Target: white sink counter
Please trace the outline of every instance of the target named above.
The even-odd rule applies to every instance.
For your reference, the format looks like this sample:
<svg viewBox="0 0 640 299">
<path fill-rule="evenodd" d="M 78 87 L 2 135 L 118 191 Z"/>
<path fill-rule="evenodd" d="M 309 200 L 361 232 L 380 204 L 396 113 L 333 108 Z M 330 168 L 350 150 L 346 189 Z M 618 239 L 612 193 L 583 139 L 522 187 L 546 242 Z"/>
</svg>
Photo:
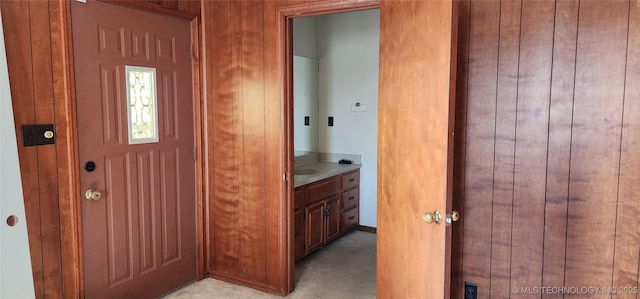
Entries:
<svg viewBox="0 0 640 299">
<path fill-rule="evenodd" d="M 324 162 L 314 162 L 297 166 L 296 166 L 294 170 L 301 170 L 304 172 L 315 172 L 311 174 L 306 174 L 294 175 L 294 187 L 298 187 L 304 185 L 322 180 L 327 178 L 345 173 L 361 168 L 361 164 L 341 164 L 333 162 Z"/>
</svg>

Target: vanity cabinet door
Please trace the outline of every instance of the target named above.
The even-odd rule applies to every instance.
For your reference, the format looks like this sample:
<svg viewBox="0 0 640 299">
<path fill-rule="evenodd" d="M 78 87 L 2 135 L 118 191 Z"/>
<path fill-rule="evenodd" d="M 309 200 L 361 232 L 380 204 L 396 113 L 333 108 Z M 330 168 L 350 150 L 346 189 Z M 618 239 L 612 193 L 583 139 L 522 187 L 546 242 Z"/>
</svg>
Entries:
<svg viewBox="0 0 640 299">
<path fill-rule="evenodd" d="M 324 225 L 324 213 L 325 201 L 321 201 L 314 204 L 309 205 L 305 208 L 306 220 L 307 225 L 306 226 L 305 236 L 306 238 L 306 245 L 305 254 L 307 255 L 323 246 L 325 242 Z"/>
<path fill-rule="evenodd" d="M 305 226 L 304 217 L 305 213 L 304 209 L 299 209 L 294 214 L 294 236 L 295 258 L 296 261 L 304 257 L 305 255 Z"/>
<path fill-rule="evenodd" d="M 332 198 L 325 201 L 326 209 L 325 217 L 326 233 L 326 243 L 330 242 L 337 238 L 341 234 L 340 227 L 341 220 L 340 197 L 336 197 L 338 196 Z"/>
<path fill-rule="evenodd" d="M 305 256 L 305 200 L 304 195 L 305 193 L 303 189 L 298 189 L 295 191 L 294 202 L 294 236 L 295 260 L 297 261 Z"/>
</svg>

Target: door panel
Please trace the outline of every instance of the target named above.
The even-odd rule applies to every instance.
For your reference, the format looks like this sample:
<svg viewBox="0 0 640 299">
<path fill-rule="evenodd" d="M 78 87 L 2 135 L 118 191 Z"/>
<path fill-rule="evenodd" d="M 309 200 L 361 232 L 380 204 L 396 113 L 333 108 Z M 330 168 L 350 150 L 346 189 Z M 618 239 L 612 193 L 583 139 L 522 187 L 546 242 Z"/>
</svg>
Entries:
<svg viewBox="0 0 640 299">
<path fill-rule="evenodd" d="M 334 198 L 326 200 L 327 215 L 325 219 L 326 231 L 326 241 L 327 243 L 332 241 L 338 237 L 340 233 L 341 214 L 340 203 L 340 197 L 337 196 Z"/>
<path fill-rule="evenodd" d="M 377 294 L 378 298 L 449 298 L 450 244 L 451 228 L 443 224 L 426 224 L 422 217 L 427 212 L 440 211 L 444 217 L 451 209 L 451 188 L 453 114 L 453 90 L 455 79 L 456 1 L 384 1 L 381 6 L 378 161 Z"/>
<path fill-rule="evenodd" d="M 110 298 L 125 297 L 148 298 L 157 297 L 196 279 L 195 184 L 193 95 L 191 74 L 190 25 L 186 22 L 89 0 L 87 4 L 72 2 L 72 13 L 78 123 L 81 193 L 85 294 L 86 298 Z M 139 85 L 156 93 L 156 106 L 143 95 L 136 106 L 128 107 L 127 94 L 133 81 L 127 82 L 127 66 L 155 68 L 155 85 Z M 144 143 L 129 140 L 129 119 L 151 119 L 157 114 L 157 125 L 146 125 L 138 131 L 157 135 L 157 140 Z M 93 189 L 103 193 L 98 200 L 85 200 L 84 191 Z M 95 162 L 95 171 L 83 168 L 88 161 Z M 139 111 L 150 111 L 144 115 Z"/>
<path fill-rule="evenodd" d="M 325 202 L 321 201 L 305 208 L 307 223 L 305 236 L 306 238 L 306 249 L 305 254 L 307 255 L 321 247 L 325 243 L 324 234 L 324 212 Z"/>
</svg>

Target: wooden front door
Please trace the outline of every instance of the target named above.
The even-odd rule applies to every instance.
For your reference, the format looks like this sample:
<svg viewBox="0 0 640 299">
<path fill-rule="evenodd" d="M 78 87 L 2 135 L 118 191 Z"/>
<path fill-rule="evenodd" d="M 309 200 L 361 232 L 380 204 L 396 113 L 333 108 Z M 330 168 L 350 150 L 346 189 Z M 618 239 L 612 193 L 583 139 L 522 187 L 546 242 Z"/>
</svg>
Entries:
<svg viewBox="0 0 640 299">
<path fill-rule="evenodd" d="M 377 294 L 379 298 L 449 298 L 451 226 L 445 224 L 445 218 L 451 211 L 453 140 L 453 88 L 455 84 L 456 30 L 457 24 L 456 3 L 450 0 L 432 1 L 413 0 L 409 1 L 389 1 L 382 2 L 381 13 L 379 96 L 378 177 L 378 199 Z M 426 223 L 423 219 L 423 214 L 437 211 L 443 215 L 442 224 Z"/>
<path fill-rule="evenodd" d="M 190 27 L 187 22 L 94 1 L 83 3 L 73 1 L 72 6 L 72 23 L 78 124 L 81 205 L 85 298 L 155 298 L 196 279 L 196 228 L 193 96 L 190 45 Z"/>
</svg>

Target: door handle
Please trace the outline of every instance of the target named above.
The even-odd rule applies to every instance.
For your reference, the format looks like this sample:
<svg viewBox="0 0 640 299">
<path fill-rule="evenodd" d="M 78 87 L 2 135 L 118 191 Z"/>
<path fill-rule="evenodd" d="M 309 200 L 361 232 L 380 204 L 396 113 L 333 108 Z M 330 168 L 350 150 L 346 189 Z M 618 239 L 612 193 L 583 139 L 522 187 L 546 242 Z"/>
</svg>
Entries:
<svg viewBox="0 0 640 299">
<path fill-rule="evenodd" d="M 440 224 L 442 221 L 442 215 L 439 210 L 435 210 L 432 214 L 432 212 L 428 212 L 423 215 L 423 220 L 427 223 L 432 224 L 430 223 Z"/>
<path fill-rule="evenodd" d="M 98 191 L 90 188 L 85 192 L 85 196 L 87 200 L 98 200 L 100 199 L 102 195 L 101 192 Z"/>
</svg>

